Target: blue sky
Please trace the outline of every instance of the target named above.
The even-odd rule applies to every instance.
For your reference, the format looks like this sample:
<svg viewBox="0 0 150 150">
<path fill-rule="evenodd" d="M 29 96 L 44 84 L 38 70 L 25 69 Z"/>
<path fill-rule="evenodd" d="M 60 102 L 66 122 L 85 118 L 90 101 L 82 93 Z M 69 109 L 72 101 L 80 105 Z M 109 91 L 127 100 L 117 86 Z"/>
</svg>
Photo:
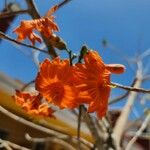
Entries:
<svg viewBox="0 0 150 150">
<path fill-rule="evenodd" d="M 127 63 L 116 51 L 111 48 L 103 48 L 101 42 L 103 39 L 107 39 L 111 45 L 119 50 L 122 55 L 128 58 L 131 58 L 141 53 L 150 47 L 150 21 L 149 17 L 150 13 L 150 0 L 73 0 L 69 4 L 59 10 L 55 13 L 57 25 L 58 23 L 60 30 L 58 34 L 67 42 L 68 46 L 73 52 L 78 53 L 80 49 L 83 44 L 87 44 L 91 49 L 97 50 L 102 57 L 106 63 L 121 63 L 127 66 L 126 72 L 122 75 L 113 75 L 111 80 L 122 84 L 129 85 L 132 81 L 134 77 L 134 71 L 130 69 Z M 28 82 L 34 79 L 38 70 L 32 60 L 31 49 L 15 45 L 7 41 L 0 42 L 1 47 L 0 62 L 0 72 L 2 72 L 13 78 L 18 79 L 24 82 Z M 35 0 L 36 3 L 41 15 L 45 14 L 49 8 L 58 2 L 61 2 L 58 0 Z M 30 19 L 29 15 L 22 15 L 17 17 L 6 34 L 16 38 L 16 35 L 12 31 L 19 23 L 21 19 Z M 15 0 L 20 3 L 22 8 L 26 8 L 25 1 L 23 0 Z M 1 10 L 4 4 L 3 0 L 1 0 L 0 5 Z M 111 94 L 114 96 L 120 92 L 115 92 Z M 147 66 L 148 59 L 144 62 Z M 46 55 L 41 55 L 43 59 Z M 61 55 L 65 56 L 63 51 Z M 148 84 L 144 86 L 149 88 Z M 131 67 L 136 68 L 132 64 Z M 38 44 L 35 46 L 39 46 Z"/>
</svg>

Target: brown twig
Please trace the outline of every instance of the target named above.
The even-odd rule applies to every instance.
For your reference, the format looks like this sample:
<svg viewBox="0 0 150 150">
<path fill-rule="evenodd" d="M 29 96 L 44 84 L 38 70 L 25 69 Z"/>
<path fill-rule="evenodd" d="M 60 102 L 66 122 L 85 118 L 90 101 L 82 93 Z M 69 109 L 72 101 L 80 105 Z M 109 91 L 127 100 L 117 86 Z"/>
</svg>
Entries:
<svg viewBox="0 0 150 150">
<path fill-rule="evenodd" d="M 95 144 L 98 149 L 99 150 L 103 150 L 103 135 L 99 135 L 98 131 L 97 133 L 97 128 L 96 128 L 92 118 L 87 112 L 86 108 L 82 105 L 81 106 L 81 110 L 83 114 L 83 118 L 86 123 L 86 124 L 88 127 L 95 141 Z"/>
<path fill-rule="evenodd" d="M 0 31 L 0 38 L 7 40 L 12 42 L 26 47 L 31 48 L 38 51 L 48 54 L 49 53 L 45 50 L 43 50 L 34 46 L 20 42 L 16 40 L 15 40 L 7 35 Z"/>
<path fill-rule="evenodd" d="M 68 136 L 62 133 L 49 129 L 40 125 L 38 125 L 21 117 L 14 114 L 4 108 L 5 107 L 0 106 L 0 112 L 1 112 L 11 118 L 14 119 L 14 120 L 26 125 L 38 130 L 48 134 L 53 135 L 60 138 L 68 138 Z"/>
<path fill-rule="evenodd" d="M 24 91 L 27 87 L 35 82 L 35 80 L 33 80 L 24 85 L 21 89 L 21 91 Z"/>
<path fill-rule="evenodd" d="M 13 16 L 21 14 L 28 13 L 30 11 L 27 9 L 23 9 L 25 10 L 20 10 L 12 12 L 6 12 L 0 13 L 0 20 L 2 18 L 6 18 L 12 16 Z"/>
<path fill-rule="evenodd" d="M 37 19 L 41 18 L 40 14 L 39 14 L 36 6 L 33 0 L 26 0 L 27 6 L 28 4 L 28 9 L 30 10 L 29 13 L 33 19 Z M 42 37 L 48 49 L 48 51 L 51 57 L 53 58 L 57 57 L 57 54 L 54 48 L 49 41 L 43 34 Z"/>
<path fill-rule="evenodd" d="M 150 93 L 150 89 L 137 88 L 135 87 L 126 86 L 116 83 L 111 82 L 112 87 L 113 86 L 117 86 L 115 87 L 119 88 L 130 91 L 142 93 Z"/>
<path fill-rule="evenodd" d="M 80 138 L 80 134 L 81 126 L 81 122 L 82 110 L 82 106 L 80 104 L 79 109 L 78 120 L 77 133 L 78 145 L 78 149 L 80 150 L 81 149 Z"/>
<path fill-rule="evenodd" d="M 105 117 L 102 119 L 103 125 L 104 126 L 106 130 L 105 134 L 107 135 L 106 138 L 105 143 L 108 143 L 105 145 L 105 149 L 111 149 L 116 150 L 116 148 L 114 142 L 113 135 L 112 137 L 113 130 L 110 123 L 109 119 L 106 117 Z"/>
<path fill-rule="evenodd" d="M 29 149 L 24 147 L 16 144 L 9 141 L 8 141 L 1 139 L 0 138 L 0 143 L 4 146 L 2 147 L 7 146 L 4 148 L 6 148 L 10 147 L 8 148 L 12 150 L 13 147 L 13 149 L 22 150 L 31 150 Z"/>
<path fill-rule="evenodd" d="M 88 114 L 86 109 L 84 105 L 80 105 L 79 109 L 78 124 L 78 130 L 77 128 L 78 134 L 78 140 L 79 138 L 80 133 L 81 117 L 83 117 L 83 121 L 85 122 L 91 133 L 95 141 L 94 147 L 98 148 L 98 150 L 103 150 L 103 138 L 102 134 L 100 135 L 98 131 L 97 133 L 97 129 L 94 122 L 92 117 Z M 87 50 L 87 47 L 85 46 L 83 47 L 82 47 L 79 58 L 78 59 L 78 63 L 81 63 L 82 58 L 83 60 L 83 56 L 82 52 L 83 50 Z M 69 53 L 71 51 L 69 50 L 68 50 L 68 52 L 70 60 L 71 62 L 71 58 Z"/>
<path fill-rule="evenodd" d="M 125 98 L 129 95 L 130 91 L 127 91 L 126 93 L 111 100 L 110 99 L 109 105 L 116 103 Z M 134 79 L 131 85 L 131 87 L 133 87 L 137 79 Z"/>
<path fill-rule="evenodd" d="M 58 7 L 58 9 L 62 7 L 66 4 L 72 1 L 73 0 L 65 0 L 61 2 L 57 5 Z"/>
<path fill-rule="evenodd" d="M 130 91 L 127 91 L 126 93 L 115 98 L 111 100 L 110 100 L 108 104 L 111 105 L 120 101 L 127 97 L 129 95 Z"/>
<path fill-rule="evenodd" d="M 39 138 L 34 138 L 32 137 L 28 134 L 25 135 L 25 136 L 27 140 L 35 143 L 39 142 L 44 143 L 50 142 L 55 143 L 61 145 L 66 149 L 71 150 L 76 150 L 71 144 L 57 137 L 53 137 Z"/>
<path fill-rule="evenodd" d="M 14 120 L 19 122 L 23 124 L 38 130 L 45 133 L 51 135 L 49 136 L 53 136 L 57 137 L 61 139 L 70 139 L 72 141 L 77 142 L 77 138 L 71 136 L 64 133 L 53 130 L 40 125 L 36 124 L 21 117 L 16 115 L 9 111 L 4 108 L 5 107 L 0 106 L 0 112 L 6 115 Z M 84 140 L 80 139 L 81 143 L 85 145 L 87 147 L 91 147 L 92 145 L 91 143 Z"/>
</svg>

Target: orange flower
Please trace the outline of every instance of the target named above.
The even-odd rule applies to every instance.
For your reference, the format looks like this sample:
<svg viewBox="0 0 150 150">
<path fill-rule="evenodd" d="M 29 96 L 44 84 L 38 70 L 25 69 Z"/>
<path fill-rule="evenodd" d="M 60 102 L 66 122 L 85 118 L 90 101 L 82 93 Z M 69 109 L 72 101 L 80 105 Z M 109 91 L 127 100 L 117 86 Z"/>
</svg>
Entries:
<svg viewBox="0 0 150 150">
<path fill-rule="evenodd" d="M 40 32 L 46 37 L 48 38 L 52 35 L 54 31 L 59 31 L 57 24 L 54 23 L 54 20 L 51 19 L 47 17 L 44 18 L 31 20 L 33 21 L 30 22 L 35 25 L 35 29 Z"/>
<path fill-rule="evenodd" d="M 26 111 L 28 112 L 26 113 L 32 114 L 46 116 L 52 117 L 53 116 L 52 113 L 54 112 L 51 108 L 50 109 L 48 105 L 41 102 L 42 96 L 40 94 L 36 95 L 32 95 L 26 92 L 21 92 L 17 90 L 16 91 L 16 95 L 13 96 L 13 97 L 15 100 L 16 104 L 17 104 Z"/>
<path fill-rule="evenodd" d="M 76 100 L 77 94 L 78 94 L 76 89 L 73 84 L 72 77 L 72 68 L 69 63 L 69 60 L 63 60 L 61 61 L 59 57 L 57 57 L 51 61 L 48 59 L 45 60 L 40 66 L 40 70 L 36 79 L 36 80 L 35 84 L 36 88 L 46 100 L 50 103 L 52 103 L 61 108 L 74 108 L 78 105 Z"/>
<path fill-rule="evenodd" d="M 80 96 L 79 101 L 83 103 L 89 103 L 88 112 L 97 112 L 97 115 L 101 118 L 106 115 L 108 103 L 108 101 L 111 89 L 110 87 L 110 83 L 111 67 L 106 66 L 101 58 L 96 51 L 89 51 L 88 53 L 84 55 L 84 58 L 85 64 L 76 64 L 75 70 L 76 80 L 77 89 L 80 91 Z M 86 99 L 87 96 L 87 101 Z"/>
<path fill-rule="evenodd" d="M 28 38 L 34 46 L 35 42 L 36 41 L 37 41 L 41 43 L 41 39 L 37 34 L 33 33 L 33 29 L 35 28 L 33 24 L 32 25 L 32 21 L 21 21 L 21 22 L 20 26 L 16 28 L 13 32 L 16 32 L 14 33 L 18 34 L 17 40 L 20 41 L 22 41 L 27 38 Z"/>
<path fill-rule="evenodd" d="M 54 112 L 55 111 L 51 108 L 45 103 L 44 103 L 40 105 L 39 105 L 37 109 L 33 109 L 28 112 L 29 114 L 40 115 L 46 117 L 51 117 L 55 118 L 53 114 Z"/>
<path fill-rule="evenodd" d="M 14 32 L 19 35 L 18 36 L 17 40 L 21 41 L 27 38 L 27 36 L 30 41 L 31 41 L 34 46 L 35 42 L 36 41 L 37 41 L 41 43 L 41 39 L 37 34 L 33 33 L 33 31 L 34 29 L 38 31 L 43 34 L 47 38 L 51 36 L 54 31 L 58 31 L 59 30 L 57 25 L 58 24 L 54 23 L 54 16 L 51 15 L 57 10 L 57 5 L 53 7 L 52 7 L 46 16 L 42 18 L 38 19 L 31 20 L 27 20 L 21 21 L 20 27 L 19 25 L 13 32 Z"/>
</svg>

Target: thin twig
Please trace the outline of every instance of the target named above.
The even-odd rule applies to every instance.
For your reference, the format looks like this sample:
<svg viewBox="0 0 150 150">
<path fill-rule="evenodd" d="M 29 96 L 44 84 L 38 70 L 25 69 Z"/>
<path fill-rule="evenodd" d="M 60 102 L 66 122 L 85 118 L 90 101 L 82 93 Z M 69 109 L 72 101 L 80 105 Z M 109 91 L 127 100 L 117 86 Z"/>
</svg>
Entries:
<svg viewBox="0 0 150 150">
<path fill-rule="evenodd" d="M 4 108 L 5 107 L 0 106 L 0 112 L 1 112 L 14 120 L 26 125 L 38 130 L 44 132 L 44 133 L 56 136 L 60 138 L 67 138 L 68 136 L 62 133 L 49 129 L 44 127 L 40 125 L 38 125 L 25 119 L 14 114 Z"/>
<path fill-rule="evenodd" d="M 7 8 L 7 0 L 5 0 L 4 4 L 4 8 Z"/>
<path fill-rule="evenodd" d="M 125 98 L 129 95 L 130 91 L 127 91 L 126 93 L 111 100 L 110 99 L 109 105 L 116 103 Z M 134 79 L 131 85 L 132 88 L 136 82 L 137 79 Z"/>
<path fill-rule="evenodd" d="M 33 18 L 34 19 L 42 18 L 41 17 L 39 13 L 35 3 L 34 0 L 25 0 L 27 4 L 29 10 L 31 11 L 29 12 Z"/>
<path fill-rule="evenodd" d="M 41 17 L 34 2 L 34 0 L 25 0 L 28 6 L 28 9 L 31 11 L 29 13 L 33 19 L 37 19 L 41 18 Z M 46 37 L 42 34 L 41 34 L 44 41 L 48 49 L 48 51 L 51 57 L 53 58 L 57 57 L 57 54 L 54 48 Z"/>
<path fill-rule="evenodd" d="M 38 70 L 40 62 L 39 58 L 40 52 L 33 50 L 32 51 L 32 57 L 33 61 L 35 64 Z"/>
<path fill-rule="evenodd" d="M 12 16 L 18 15 L 21 14 L 28 13 L 30 11 L 27 9 L 23 9 L 25 10 L 20 10 L 12 12 L 13 11 L 9 12 L 6 12 L 0 13 L 0 20 L 2 18 L 6 18 Z"/>
<path fill-rule="evenodd" d="M 0 143 L 4 146 L 8 145 L 7 146 L 6 148 L 10 147 L 8 148 L 12 150 L 12 148 L 19 150 L 31 150 L 29 149 L 24 147 L 16 144 L 9 141 L 8 141 L 1 139 L 0 138 Z M 3 143 L 4 143 L 4 144 L 3 145 Z"/>
<path fill-rule="evenodd" d="M 102 120 L 95 118 L 95 124 L 99 131 L 106 132 L 107 131 L 104 125 Z"/>
<path fill-rule="evenodd" d="M 105 125 L 107 137 L 105 141 L 107 143 L 105 147 L 107 149 L 111 149 L 116 150 L 115 143 L 114 145 L 114 140 L 112 135 L 113 131 L 109 121 L 107 117 L 106 117 L 102 119 L 103 123 L 104 127 Z"/>
<path fill-rule="evenodd" d="M 143 82 L 149 80 L 150 80 L 150 75 L 145 75 L 147 76 L 143 77 Z"/>
<path fill-rule="evenodd" d="M 61 2 L 57 5 L 58 7 L 58 9 L 62 7 L 68 3 L 72 1 L 73 0 L 65 0 Z"/>
<path fill-rule="evenodd" d="M 124 150 L 129 150 L 133 147 L 132 146 L 138 138 L 146 128 L 150 121 L 150 114 L 148 114 L 145 119 L 138 131 L 136 132 L 135 136 L 131 139 L 127 145 L 126 149 Z"/>
<path fill-rule="evenodd" d="M 81 122 L 82 110 L 82 106 L 79 106 L 79 111 L 78 118 L 78 122 L 77 133 L 78 145 L 78 149 L 80 150 L 81 149 L 80 140 L 80 134 L 81 126 Z"/>
<path fill-rule="evenodd" d="M 130 91 L 142 93 L 150 93 L 150 89 L 137 88 L 135 87 L 126 86 L 116 83 L 111 82 L 111 85 L 116 87 L 119 88 Z"/>
<path fill-rule="evenodd" d="M 140 138 L 147 140 L 150 140 L 150 134 L 148 133 L 142 133 L 137 137 Z M 132 137 L 136 135 L 136 132 L 132 131 L 128 131 L 126 134 L 126 136 L 128 136 Z"/>
<path fill-rule="evenodd" d="M 124 54 L 122 50 L 119 50 L 121 49 L 112 44 L 108 42 L 107 45 L 107 47 L 111 49 L 112 51 L 113 49 L 113 53 L 114 52 L 122 59 L 128 64 L 128 69 L 129 67 L 131 71 L 134 72 L 134 70 L 131 65 L 130 62 L 128 55 L 127 56 L 125 52 Z"/>
<path fill-rule="evenodd" d="M 100 136 L 99 132 L 97 132 L 97 129 L 94 122 L 92 117 L 88 114 L 86 109 L 84 105 L 80 105 L 79 109 L 79 113 L 80 113 L 78 117 L 78 133 L 79 135 L 80 125 L 80 121 L 83 114 L 83 119 L 90 131 L 95 141 L 95 144 L 94 144 L 97 149 L 98 147 L 98 150 L 103 150 L 103 139 L 102 132 Z M 82 52 L 83 48 L 87 49 L 87 47 L 85 46 L 83 47 L 82 47 L 80 55 L 78 59 L 78 63 L 81 63 L 82 58 L 83 60 L 83 56 Z M 71 60 L 70 54 L 69 56 L 70 60 Z"/>
<path fill-rule="evenodd" d="M 3 142 L 0 138 L 0 149 L 4 149 L 5 148 L 7 150 L 13 150 L 10 146 L 9 144 L 8 146 L 8 143 L 4 141 Z"/>
<path fill-rule="evenodd" d="M 126 93 L 115 98 L 109 101 L 109 105 L 111 105 L 120 101 L 127 97 L 129 95 L 130 91 L 127 91 Z"/>
<path fill-rule="evenodd" d="M 25 135 L 25 136 L 27 140 L 35 143 L 39 142 L 44 143 L 50 142 L 62 145 L 65 149 L 72 150 L 76 150 L 71 144 L 57 137 L 53 137 L 39 138 L 34 138 L 32 137 L 28 134 Z"/>
<path fill-rule="evenodd" d="M 120 145 L 122 136 L 124 132 L 126 125 L 126 123 L 128 119 L 128 117 L 131 111 L 131 109 L 133 105 L 138 93 L 136 93 L 138 91 L 136 90 L 132 90 L 129 95 L 128 99 L 124 107 L 123 108 L 121 113 L 117 121 L 113 131 L 115 142 L 115 144 L 117 148 L 117 150 L 120 150 L 121 149 Z M 142 62 L 139 62 L 138 65 L 138 69 L 136 75 L 136 80 L 137 78 L 135 85 L 134 84 L 134 89 L 138 89 L 141 85 L 142 81 Z M 136 92 L 134 92 L 132 91 L 136 91 Z"/>
<path fill-rule="evenodd" d="M 146 50 L 139 56 L 139 59 L 141 60 L 150 55 L 150 48 Z"/>
<path fill-rule="evenodd" d="M 24 85 L 21 89 L 21 91 L 24 91 L 27 87 L 35 82 L 35 80 L 33 80 Z"/>
<path fill-rule="evenodd" d="M 17 121 L 23 124 L 31 127 L 47 134 L 52 135 L 59 138 L 64 139 L 69 139 L 75 142 L 77 142 L 77 139 L 75 137 L 71 137 L 71 136 L 64 133 L 53 130 L 40 125 L 36 124 L 21 117 L 16 115 L 9 111 L 4 108 L 5 107 L 0 106 L 0 112 L 2 112 L 2 113 L 16 121 Z M 81 143 L 88 147 L 91 147 L 92 144 L 91 143 L 81 139 Z"/>
<path fill-rule="evenodd" d="M 97 131 L 97 128 L 96 128 L 92 118 L 87 112 L 86 108 L 82 105 L 81 104 L 82 109 L 81 109 L 84 116 L 83 117 L 83 118 L 86 123 L 86 124 L 88 127 L 95 141 L 95 144 L 98 149 L 99 150 L 103 150 L 103 144 L 104 140 L 103 142 L 103 137 L 101 134 L 101 137 Z M 102 134 L 104 133 L 100 133 Z"/>
<path fill-rule="evenodd" d="M 7 40 L 12 42 L 26 47 L 31 48 L 44 53 L 48 54 L 49 53 L 45 50 L 43 50 L 34 46 L 27 44 L 25 44 L 16 40 L 15 40 L 7 35 L 0 31 L 0 38 Z"/>
</svg>

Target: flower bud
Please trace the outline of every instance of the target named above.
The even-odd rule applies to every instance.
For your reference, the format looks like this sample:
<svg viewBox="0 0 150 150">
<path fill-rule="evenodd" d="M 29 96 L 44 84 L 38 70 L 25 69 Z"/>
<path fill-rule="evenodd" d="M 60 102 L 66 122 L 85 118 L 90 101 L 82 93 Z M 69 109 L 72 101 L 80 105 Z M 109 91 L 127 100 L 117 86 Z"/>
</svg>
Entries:
<svg viewBox="0 0 150 150">
<path fill-rule="evenodd" d="M 67 49 L 66 43 L 63 41 L 63 39 L 58 36 L 54 34 L 52 34 L 49 39 L 49 40 L 52 45 L 53 46 L 58 49 L 61 50 Z"/>
<path fill-rule="evenodd" d="M 112 73 L 116 74 L 120 74 L 125 72 L 125 66 L 121 64 L 107 64 L 105 65 L 106 69 L 107 69 Z"/>
</svg>

